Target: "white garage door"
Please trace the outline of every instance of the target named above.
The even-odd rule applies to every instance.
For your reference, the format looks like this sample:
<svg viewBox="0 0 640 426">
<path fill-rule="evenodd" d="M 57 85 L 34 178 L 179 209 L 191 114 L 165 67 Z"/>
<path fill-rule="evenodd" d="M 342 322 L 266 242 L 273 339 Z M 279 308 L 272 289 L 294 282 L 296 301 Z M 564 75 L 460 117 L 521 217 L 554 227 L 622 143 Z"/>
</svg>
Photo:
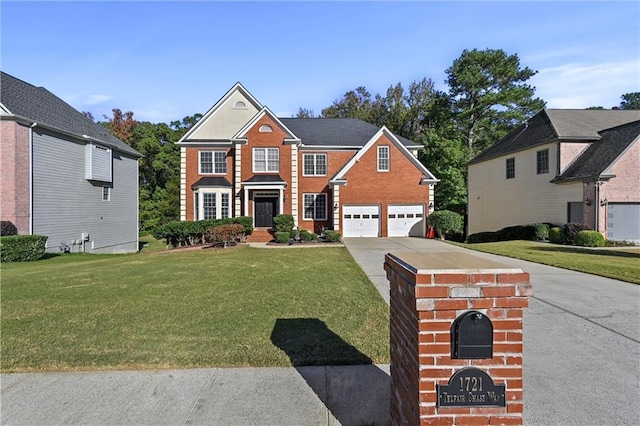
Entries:
<svg viewBox="0 0 640 426">
<path fill-rule="evenodd" d="M 342 237 L 379 237 L 379 225 L 380 221 L 379 210 L 379 206 L 347 205 L 343 206 Z"/>
<path fill-rule="evenodd" d="M 607 239 L 619 241 L 625 240 L 635 242 L 636 244 L 640 243 L 640 203 L 609 203 L 607 209 Z"/>
<path fill-rule="evenodd" d="M 390 205 L 388 209 L 388 237 L 411 236 L 425 237 L 425 229 L 424 225 L 425 221 L 424 209 L 424 205 Z"/>
</svg>

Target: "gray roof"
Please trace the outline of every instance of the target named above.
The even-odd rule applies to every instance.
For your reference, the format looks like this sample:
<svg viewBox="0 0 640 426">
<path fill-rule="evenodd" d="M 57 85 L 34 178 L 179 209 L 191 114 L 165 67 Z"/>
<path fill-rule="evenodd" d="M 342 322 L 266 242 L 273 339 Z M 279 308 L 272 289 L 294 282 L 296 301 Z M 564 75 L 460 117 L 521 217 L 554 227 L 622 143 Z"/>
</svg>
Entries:
<svg viewBox="0 0 640 426">
<path fill-rule="evenodd" d="M 381 128 L 359 119 L 349 118 L 280 118 L 278 119 L 300 139 L 303 145 L 314 146 L 359 147 L 363 147 Z M 406 147 L 419 147 L 421 146 L 406 138 L 395 135 Z"/>
<path fill-rule="evenodd" d="M 0 90 L 0 102 L 8 109 L 11 114 L 34 121 L 40 125 L 71 134 L 81 138 L 86 135 L 99 141 L 121 152 L 131 154 L 135 156 L 142 156 L 136 150 L 112 135 L 102 126 L 94 122 L 43 87 L 36 87 L 1 71 Z"/>
<path fill-rule="evenodd" d="M 585 152 L 558 177 L 553 182 L 590 181 L 595 181 L 605 178 L 604 173 L 611 167 L 614 162 L 640 136 L 640 121 L 636 121 L 631 123 L 602 131 L 600 140 L 591 144 Z"/>
<path fill-rule="evenodd" d="M 199 187 L 211 186 L 220 187 L 231 187 L 232 185 L 226 178 L 222 177 L 203 177 L 191 186 L 192 189 L 196 189 Z"/>
<path fill-rule="evenodd" d="M 546 109 L 541 111 L 529 120 L 512 131 L 503 138 L 476 156 L 468 164 L 473 164 L 506 155 L 542 144 L 558 140 L 565 141 L 579 141 L 586 142 L 599 140 L 601 136 L 598 132 L 635 121 L 640 120 L 640 110 L 580 110 Z"/>
<path fill-rule="evenodd" d="M 283 179 L 278 175 L 255 175 L 245 181 L 242 182 L 246 183 L 280 183 L 285 183 Z"/>
</svg>

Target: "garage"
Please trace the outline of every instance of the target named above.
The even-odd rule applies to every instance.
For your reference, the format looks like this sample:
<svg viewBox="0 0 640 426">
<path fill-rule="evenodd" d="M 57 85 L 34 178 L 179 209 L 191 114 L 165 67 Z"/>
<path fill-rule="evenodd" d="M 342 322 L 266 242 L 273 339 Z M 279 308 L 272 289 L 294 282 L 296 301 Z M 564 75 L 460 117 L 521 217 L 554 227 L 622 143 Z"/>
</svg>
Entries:
<svg viewBox="0 0 640 426">
<path fill-rule="evenodd" d="M 342 237 L 378 237 L 380 228 L 380 219 L 379 206 L 363 205 L 343 205 L 342 226 Z"/>
<path fill-rule="evenodd" d="M 424 205 L 389 205 L 388 210 L 388 237 L 401 237 L 408 236 L 425 237 L 425 224 Z"/>
<path fill-rule="evenodd" d="M 607 239 L 612 240 L 619 241 L 628 240 L 640 245 L 640 203 L 609 203 L 607 209 Z"/>
</svg>

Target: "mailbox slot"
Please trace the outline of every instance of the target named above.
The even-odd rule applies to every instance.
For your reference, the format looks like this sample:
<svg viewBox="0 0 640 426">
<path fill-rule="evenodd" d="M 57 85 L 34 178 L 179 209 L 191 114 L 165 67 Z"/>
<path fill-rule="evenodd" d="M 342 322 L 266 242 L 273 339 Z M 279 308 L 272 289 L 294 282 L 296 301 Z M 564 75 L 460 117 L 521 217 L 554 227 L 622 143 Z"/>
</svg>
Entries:
<svg viewBox="0 0 640 426">
<path fill-rule="evenodd" d="M 484 359 L 493 357 L 493 326 L 491 320 L 485 315 L 477 311 L 469 311 L 460 315 L 453 323 L 451 329 L 451 359 Z"/>
</svg>

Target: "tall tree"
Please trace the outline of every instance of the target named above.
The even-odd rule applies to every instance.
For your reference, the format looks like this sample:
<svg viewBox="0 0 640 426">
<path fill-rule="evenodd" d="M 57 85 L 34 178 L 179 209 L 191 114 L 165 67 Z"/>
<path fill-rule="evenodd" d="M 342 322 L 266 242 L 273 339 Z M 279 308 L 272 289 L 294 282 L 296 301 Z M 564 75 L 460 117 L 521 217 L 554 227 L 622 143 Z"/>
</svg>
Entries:
<svg viewBox="0 0 640 426">
<path fill-rule="evenodd" d="M 342 99 L 334 101 L 332 105 L 322 110 L 322 116 L 325 118 L 358 118 L 371 123 L 372 107 L 371 95 L 363 85 L 353 90 L 346 92 Z"/>
<path fill-rule="evenodd" d="M 640 110 L 640 92 L 632 92 L 621 95 L 622 100 L 620 104 L 619 109 L 626 110 Z"/>
<path fill-rule="evenodd" d="M 454 118 L 466 141 L 467 146 L 473 153 L 478 152 L 506 134 L 508 130 L 532 116 L 546 105 L 542 100 L 534 97 L 535 88 L 524 83 L 538 72 L 526 67 L 522 69 L 517 55 L 508 55 L 502 50 L 489 49 L 481 51 L 476 49 L 464 51 L 446 71 Z"/>
<path fill-rule="evenodd" d="M 116 108 L 112 109 L 113 114 L 111 118 L 103 114 L 104 119 L 108 120 L 105 125 L 111 134 L 126 143 L 131 145 L 131 140 L 133 129 L 138 122 L 133 118 L 134 112 L 128 111 L 123 113 L 120 109 Z"/>
<path fill-rule="evenodd" d="M 308 109 L 300 107 L 295 117 L 298 118 L 314 118 L 315 116 L 313 110 Z"/>
</svg>

